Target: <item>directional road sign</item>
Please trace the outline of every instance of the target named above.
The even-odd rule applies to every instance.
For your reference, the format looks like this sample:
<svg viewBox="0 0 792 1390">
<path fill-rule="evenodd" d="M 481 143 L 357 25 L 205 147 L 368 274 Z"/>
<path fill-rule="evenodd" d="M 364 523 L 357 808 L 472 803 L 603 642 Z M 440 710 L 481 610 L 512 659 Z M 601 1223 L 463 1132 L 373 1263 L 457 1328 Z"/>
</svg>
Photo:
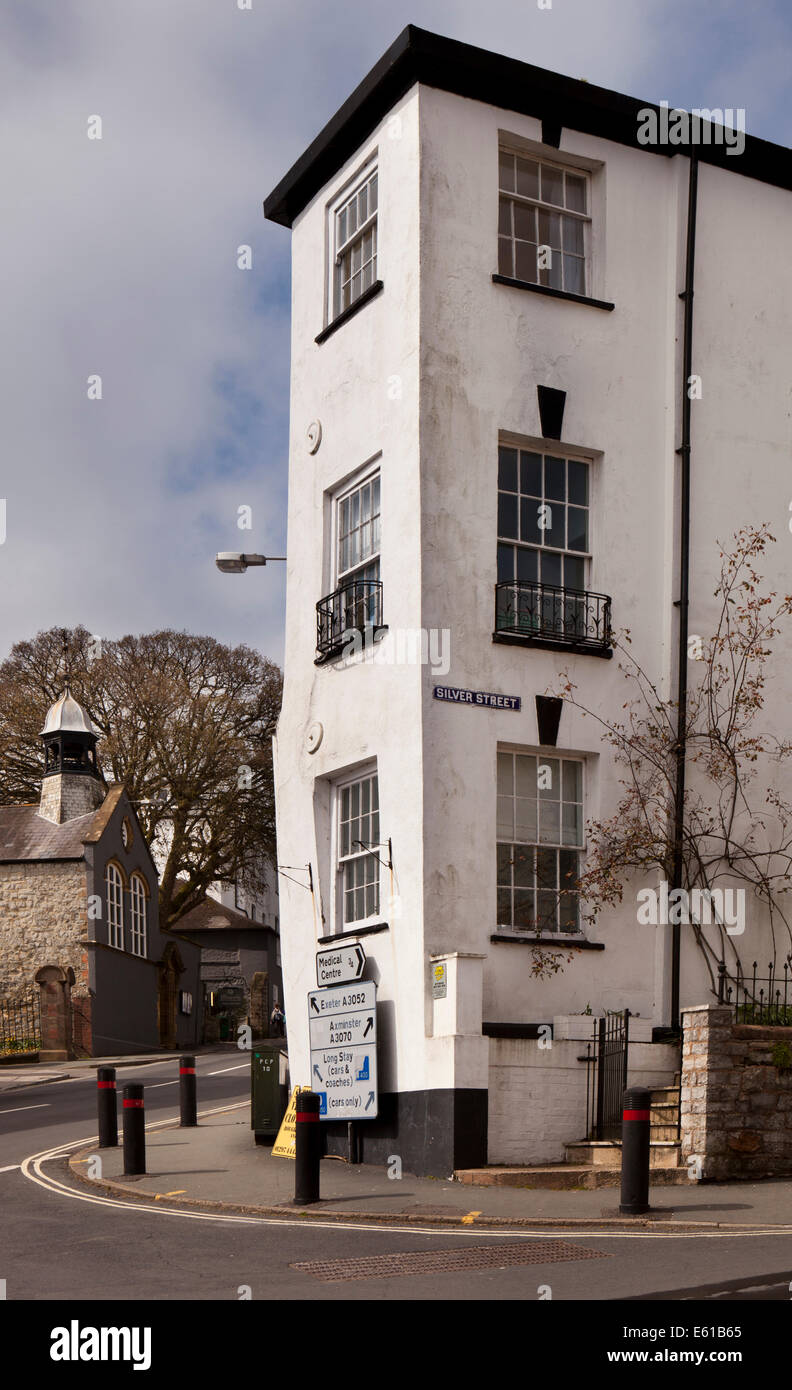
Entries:
<svg viewBox="0 0 792 1390">
<path fill-rule="evenodd" d="M 338 985 L 343 983 L 356 981 L 361 978 L 366 959 L 363 947 L 358 942 L 336 948 L 318 952 L 316 958 L 317 983 L 320 987 Z"/>
<path fill-rule="evenodd" d="M 308 994 L 311 1059 L 311 1086 L 320 1096 L 320 1118 L 345 1120 L 375 1118 L 378 1111 L 376 1052 L 376 983 L 368 981 L 355 985 L 318 990 Z"/>
</svg>

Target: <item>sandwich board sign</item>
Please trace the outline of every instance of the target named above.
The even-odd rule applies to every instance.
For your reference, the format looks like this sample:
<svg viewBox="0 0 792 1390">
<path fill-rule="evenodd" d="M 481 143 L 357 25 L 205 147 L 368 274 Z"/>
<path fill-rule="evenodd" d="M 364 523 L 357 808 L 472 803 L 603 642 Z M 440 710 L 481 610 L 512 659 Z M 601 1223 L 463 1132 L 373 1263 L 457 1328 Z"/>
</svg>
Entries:
<svg viewBox="0 0 792 1390">
<path fill-rule="evenodd" d="M 275 1142 L 271 1151 L 273 1157 L 277 1156 L 294 1159 L 296 1158 L 296 1100 L 298 1092 L 311 1089 L 311 1087 L 294 1087 L 290 1101 Z"/>
<path fill-rule="evenodd" d="M 378 1112 L 376 1047 L 376 984 L 372 981 L 362 981 L 352 985 L 314 991 L 308 994 L 311 1071 L 311 1086 L 320 1096 L 320 1118 L 345 1120 L 375 1118 Z"/>
</svg>

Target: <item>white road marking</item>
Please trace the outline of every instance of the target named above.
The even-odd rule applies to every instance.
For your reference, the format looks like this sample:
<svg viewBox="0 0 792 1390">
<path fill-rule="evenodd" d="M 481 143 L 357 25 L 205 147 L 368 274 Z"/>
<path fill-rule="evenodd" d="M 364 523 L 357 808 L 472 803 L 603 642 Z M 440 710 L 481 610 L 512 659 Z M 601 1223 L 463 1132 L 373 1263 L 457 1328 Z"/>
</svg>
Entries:
<svg viewBox="0 0 792 1390">
<path fill-rule="evenodd" d="M 245 1063 L 235 1066 L 207 1073 L 207 1075 L 212 1076 L 223 1074 L 241 1069 L 248 1069 L 250 1063 Z"/>
<path fill-rule="evenodd" d="M 22 1164 L 13 1164 L 0 1168 L 0 1173 L 5 1172 L 16 1170 L 20 1168 Z"/>
<path fill-rule="evenodd" d="M 407 1234 L 470 1239 L 470 1228 L 455 1230 L 373 1223 L 339 1222 L 271 1217 L 236 1216 L 226 1213 L 199 1212 L 78 1192 L 66 1184 L 42 1172 L 40 1165 L 54 1158 L 69 1156 L 58 1149 L 29 1156 L 20 1166 L 24 1176 L 46 1189 L 72 1199 L 132 1212 L 156 1213 L 194 1220 L 213 1221 L 219 1224 L 235 1224 L 297 1227 L 303 1231 L 314 1228 L 375 1232 L 385 1235 Z M 552 1230 L 507 1229 L 500 1232 L 478 1227 L 477 1234 L 494 1239 L 531 1239 L 579 1241 L 600 1240 L 691 1240 L 779 1235 L 789 1238 L 789 1227 L 759 1227 L 745 1231 L 738 1229 L 682 1233 L 672 1232 L 615 1232 L 611 1230 L 567 1229 L 560 1225 Z M 221 1106 L 199 1113 L 199 1117 L 248 1107 L 246 1101 L 238 1104 Z M 99 1140 L 97 1136 L 72 1141 L 66 1148 L 75 1149 Z M 173 1120 L 164 1120 L 145 1126 L 149 1130 L 173 1125 Z"/>
<path fill-rule="evenodd" d="M 174 1080 L 163 1083 L 158 1083 L 152 1086 L 145 1087 L 148 1090 L 158 1089 L 160 1088 L 177 1084 L 179 1084 L 178 1080 Z"/>
<path fill-rule="evenodd" d="M 50 1103 L 39 1103 L 41 1104 L 20 1107 L 16 1107 L 12 1109 L 7 1109 L 0 1110 L 0 1116 L 11 1113 L 16 1113 L 25 1110 L 30 1110 L 38 1108 L 49 1108 Z"/>
</svg>

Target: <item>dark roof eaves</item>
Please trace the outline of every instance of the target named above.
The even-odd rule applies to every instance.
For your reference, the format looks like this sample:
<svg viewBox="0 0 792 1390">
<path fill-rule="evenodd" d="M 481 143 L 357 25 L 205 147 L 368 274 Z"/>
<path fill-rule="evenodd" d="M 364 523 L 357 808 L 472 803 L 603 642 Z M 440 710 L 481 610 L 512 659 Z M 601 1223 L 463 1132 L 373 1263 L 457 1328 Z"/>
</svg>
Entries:
<svg viewBox="0 0 792 1390">
<path fill-rule="evenodd" d="M 638 111 L 660 111 L 659 106 L 426 31 L 411 25 L 404 30 L 264 201 L 265 218 L 288 227 L 314 196 L 372 132 L 391 108 L 416 82 L 536 118 L 559 122 L 562 126 L 664 157 L 688 153 L 691 145 L 657 146 L 639 144 L 637 137 Z M 743 154 L 735 156 L 723 145 L 696 145 L 699 160 L 786 189 L 792 189 L 792 150 L 746 134 Z"/>
</svg>

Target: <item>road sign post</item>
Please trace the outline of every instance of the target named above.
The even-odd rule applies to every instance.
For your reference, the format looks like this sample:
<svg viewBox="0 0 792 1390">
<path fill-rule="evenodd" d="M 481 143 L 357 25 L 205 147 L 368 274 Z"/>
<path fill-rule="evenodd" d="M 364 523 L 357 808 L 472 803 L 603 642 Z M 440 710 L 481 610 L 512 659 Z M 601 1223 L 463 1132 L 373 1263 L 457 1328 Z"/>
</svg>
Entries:
<svg viewBox="0 0 792 1390">
<path fill-rule="evenodd" d="M 375 1118 L 378 1112 L 376 1040 L 376 984 L 370 980 L 355 984 L 314 991 L 308 994 L 310 1035 L 311 1085 L 320 1097 L 320 1118 L 343 1120 Z"/>
</svg>

